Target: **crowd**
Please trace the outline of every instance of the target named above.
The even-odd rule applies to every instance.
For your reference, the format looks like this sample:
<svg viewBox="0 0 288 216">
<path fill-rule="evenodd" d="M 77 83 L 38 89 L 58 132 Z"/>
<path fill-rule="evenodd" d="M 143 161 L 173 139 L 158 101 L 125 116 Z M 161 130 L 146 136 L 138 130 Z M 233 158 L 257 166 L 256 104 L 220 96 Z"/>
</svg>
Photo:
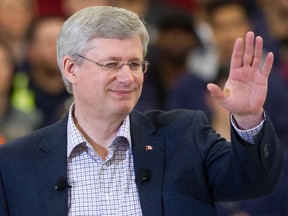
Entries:
<svg viewBox="0 0 288 216">
<path fill-rule="evenodd" d="M 283 216 L 288 215 L 288 135 L 287 131 L 288 121 L 288 98 L 286 94 L 288 86 L 288 1 L 280 0 L 273 1 L 265 0 L 163 0 L 54 0 L 49 2 L 42 0 L 0 0 L 0 7 L 0 144 L 30 133 L 35 130 L 58 121 L 68 110 L 73 99 L 71 95 L 66 92 L 56 60 L 56 40 L 61 27 L 65 19 L 81 8 L 91 5 L 111 5 L 128 9 L 137 13 L 146 21 L 151 39 L 146 60 L 150 62 L 145 78 L 142 94 L 136 108 L 142 111 L 154 109 L 168 110 L 173 108 L 200 109 L 206 113 L 215 130 L 230 141 L 229 126 L 229 114 L 215 103 L 206 90 L 206 85 L 211 81 L 221 86 L 228 76 L 232 49 L 236 38 L 243 37 L 250 30 L 263 37 L 265 50 L 274 52 L 275 58 L 274 65 L 270 75 L 268 92 L 265 108 L 271 118 L 279 138 L 282 143 L 286 158 L 284 173 L 277 191 L 270 196 L 262 199 L 232 203 L 218 203 L 219 216 Z"/>
</svg>

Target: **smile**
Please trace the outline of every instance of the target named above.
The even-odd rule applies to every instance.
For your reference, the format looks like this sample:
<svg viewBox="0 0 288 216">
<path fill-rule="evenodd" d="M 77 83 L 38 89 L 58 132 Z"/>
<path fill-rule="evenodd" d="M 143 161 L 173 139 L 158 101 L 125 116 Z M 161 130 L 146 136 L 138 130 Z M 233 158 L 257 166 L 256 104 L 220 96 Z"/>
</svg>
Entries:
<svg viewBox="0 0 288 216">
<path fill-rule="evenodd" d="M 134 91 L 130 90 L 111 90 L 112 93 L 120 96 L 125 96 L 132 95 L 130 94 Z"/>
</svg>

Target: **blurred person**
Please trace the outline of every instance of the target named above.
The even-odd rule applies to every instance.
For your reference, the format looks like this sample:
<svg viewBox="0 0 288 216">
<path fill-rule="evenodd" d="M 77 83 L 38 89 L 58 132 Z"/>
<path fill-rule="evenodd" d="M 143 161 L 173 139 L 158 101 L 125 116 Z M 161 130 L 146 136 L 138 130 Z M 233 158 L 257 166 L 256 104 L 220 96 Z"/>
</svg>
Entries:
<svg viewBox="0 0 288 216">
<path fill-rule="evenodd" d="M 245 7 L 242 3 L 238 1 L 222 0 L 212 1 L 207 4 L 207 12 L 209 24 L 211 25 L 215 39 L 215 41 L 217 52 L 218 64 L 218 68 L 215 68 L 216 72 L 221 68 L 228 68 L 229 70 L 230 65 L 231 55 L 235 39 L 239 37 L 244 37 L 247 31 L 251 30 L 251 25 L 248 14 Z"/>
<path fill-rule="evenodd" d="M 251 30 L 251 25 L 245 5 L 239 1 L 235 0 L 231 1 L 229 0 L 224 1 L 220 0 L 215 1 L 207 0 L 195 0 L 196 9 L 191 12 L 195 18 L 197 25 L 197 32 L 203 43 L 203 48 L 194 50 L 193 49 L 189 55 L 189 66 L 194 73 L 200 78 L 208 82 L 216 79 L 218 70 L 222 70 L 218 67 L 228 65 L 233 47 L 233 41 L 238 37 L 243 37 L 247 31 Z M 206 61 L 205 65 L 201 64 Z"/>
<path fill-rule="evenodd" d="M 288 24 L 287 26 L 288 20 L 288 4 L 287 0 L 276 0 L 273 2 L 266 0 L 259 0 L 257 1 L 260 7 L 263 11 L 265 20 L 267 24 L 267 29 L 269 32 L 280 44 L 286 41 L 288 37 Z"/>
<path fill-rule="evenodd" d="M 209 58 L 204 58 L 196 59 L 201 66 L 205 62 L 205 71 L 209 66 L 210 70 L 209 75 L 204 77 L 198 74 L 204 73 L 199 66 L 197 71 L 194 66 L 194 71 L 191 70 L 191 58 L 197 57 L 198 53 L 191 55 L 192 49 L 188 55 L 188 67 L 191 73 L 186 74 L 183 78 L 177 81 L 171 92 L 169 102 L 170 100 L 173 108 L 198 109 L 204 110 L 209 119 L 210 118 L 211 112 L 205 101 L 206 90 L 203 87 L 195 92 L 195 81 L 195 76 L 207 83 L 216 79 L 219 71 L 229 71 L 232 50 L 234 41 L 239 37 L 245 37 L 246 32 L 250 30 L 250 25 L 248 17 L 243 4 L 235 1 L 225 0 L 219 0 L 217 1 L 205 2 L 207 17 L 207 21 L 213 31 L 214 41 L 212 47 L 205 51 L 212 52 L 207 55 Z M 185 92 L 194 92 L 196 93 L 185 94 Z M 195 49 L 196 53 L 199 49 Z"/>
<path fill-rule="evenodd" d="M 214 68 L 216 78 L 218 71 L 229 71 L 230 63 L 230 57 L 233 47 L 233 41 L 238 37 L 242 37 L 252 26 L 249 14 L 248 14 L 244 4 L 238 1 L 222 0 L 213 1 L 206 5 L 207 9 L 208 19 L 214 32 L 215 38 L 215 43 L 217 50 L 217 67 Z M 265 105 L 265 109 L 269 112 L 279 137 L 285 149 L 288 147 L 288 135 L 286 131 L 288 124 L 286 120 L 288 118 L 288 114 L 286 110 L 288 106 L 288 98 L 286 94 L 288 86 L 285 82 L 285 78 L 281 77 L 279 71 L 279 64 L 275 64 L 272 70 L 272 72 L 268 81 L 269 89 Z M 195 84 L 193 76 L 188 74 L 176 83 L 171 94 L 171 101 L 173 101 L 173 107 L 192 109 L 198 108 L 197 103 L 200 99 L 195 96 L 197 94 L 184 94 L 188 91 L 192 91 Z M 207 110 L 203 108 L 209 118 L 210 118 L 211 111 L 208 106 Z M 204 63 L 209 65 L 210 61 Z M 281 103 L 281 107 L 277 105 Z M 265 54 L 267 52 L 264 48 Z"/>
<path fill-rule="evenodd" d="M 209 125 L 203 112 L 183 110 L 162 111 L 158 110 L 142 113 L 134 109 L 142 91 L 143 75 L 147 71 L 148 63 L 145 58 L 149 36 L 144 24 L 135 13 L 115 7 L 100 6 L 86 8 L 77 12 L 65 22 L 59 35 L 57 46 L 57 58 L 67 90 L 74 96 L 74 102 L 66 117 L 54 125 L 42 129 L 24 138 L 8 143 L 0 148 L 0 216 L 29 215 L 144 215 L 199 215 L 216 215 L 215 201 L 249 199 L 269 194 L 275 189 L 282 170 L 282 151 L 267 112 L 262 109 L 267 92 L 267 81 L 273 62 L 273 53 L 267 54 L 264 64 L 260 67 L 260 61 L 262 54 L 263 40 L 252 32 L 248 32 L 245 39 L 241 38 L 236 39 L 232 56 L 230 73 L 223 90 L 217 85 L 209 83 L 207 87 L 211 94 L 231 115 L 231 143 L 220 137 Z"/>
<path fill-rule="evenodd" d="M 162 17 L 158 27 L 158 35 L 153 47 L 150 47 L 150 53 L 147 58 L 150 62 L 149 72 L 145 76 L 144 88 L 142 94 L 136 107 L 140 110 L 155 109 L 162 109 L 166 110 L 171 108 L 170 106 L 169 95 L 174 86 L 181 77 L 186 73 L 188 73 L 187 64 L 186 65 L 187 56 L 190 50 L 200 45 L 199 39 L 196 34 L 193 23 L 189 15 L 181 12 L 174 12 Z M 199 84 L 201 89 L 202 84 Z M 204 87 L 206 90 L 206 83 Z"/>
<path fill-rule="evenodd" d="M 13 75 L 14 67 L 14 63 L 12 54 L 9 48 L 4 44 L 0 43 L 0 144 L 6 142 L 7 142 L 30 133 L 37 128 L 40 124 L 41 116 L 38 112 L 30 113 L 23 112 L 12 107 L 10 99 L 11 93 Z"/>
<path fill-rule="evenodd" d="M 288 27 L 288 2 L 285 0 L 277 0 L 274 2 L 263 0 L 258 0 L 259 7 L 261 8 L 263 13 L 264 19 L 257 27 L 259 32 L 263 32 L 267 35 L 271 37 L 270 46 L 274 46 L 274 48 L 277 53 L 277 61 L 278 71 L 286 82 L 286 85 L 288 85 Z"/>
<path fill-rule="evenodd" d="M 51 123 L 59 120 L 60 119 L 55 118 L 56 111 L 60 106 L 64 105 L 66 100 L 71 96 L 67 93 L 63 84 L 61 74 L 58 67 L 56 55 L 56 41 L 61 28 L 65 20 L 62 16 L 53 16 L 47 16 L 37 19 L 30 30 L 28 59 L 29 65 L 29 89 L 34 93 L 35 106 L 42 112 L 43 118 L 43 126 Z"/>
<path fill-rule="evenodd" d="M 6 44 L 12 52 L 14 64 L 16 65 L 15 70 L 16 71 L 26 70 L 26 62 L 27 40 L 27 32 L 31 24 L 35 17 L 36 13 L 36 8 L 34 0 L 1 0 L 0 3 L 0 41 Z"/>
<path fill-rule="evenodd" d="M 190 51 L 188 55 L 188 59 L 187 63 L 190 70 L 197 77 L 205 82 L 209 82 L 215 78 L 215 73 L 214 69 L 217 65 L 217 61 L 215 57 L 216 53 L 216 50 L 214 42 L 214 37 L 213 32 L 210 25 L 207 20 L 206 5 L 210 0 L 186 0 L 178 1 L 168 0 L 167 2 L 172 5 L 174 5 L 189 13 L 194 21 L 195 29 L 198 36 L 201 42 L 202 46 L 194 49 Z M 203 64 L 203 62 L 207 62 L 207 64 Z"/>
</svg>

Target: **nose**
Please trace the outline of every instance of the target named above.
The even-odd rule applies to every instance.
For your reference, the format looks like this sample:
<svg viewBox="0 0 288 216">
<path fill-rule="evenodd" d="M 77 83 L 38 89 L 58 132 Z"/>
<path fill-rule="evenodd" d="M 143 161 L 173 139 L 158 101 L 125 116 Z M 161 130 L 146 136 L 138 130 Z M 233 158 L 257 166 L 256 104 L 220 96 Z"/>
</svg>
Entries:
<svg viewBox="0 0 288 216">
<path fill-rule="evenodd" d="M 116 74 L 116 78 L 118 82 L 129 84 L 130 84 L 134 81 L 134 77 L 131 72 L 131 69 L 130 69 L 128 64 L 122 64 L 120 69 L 119 70 Z"/>
</svg>

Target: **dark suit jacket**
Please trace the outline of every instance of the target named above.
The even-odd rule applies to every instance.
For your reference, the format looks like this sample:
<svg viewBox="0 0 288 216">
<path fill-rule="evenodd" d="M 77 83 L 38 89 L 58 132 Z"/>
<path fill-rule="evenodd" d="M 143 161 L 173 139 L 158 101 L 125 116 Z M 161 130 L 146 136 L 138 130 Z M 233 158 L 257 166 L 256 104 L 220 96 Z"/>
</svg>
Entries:
<svg viewBox="0 0 288 216">
<path fill-rule="evenodd" d="M 263 136 L 260 143 L 254 146 L 247 145 L 232 129 L 232 145 L 219 137 L 210 127 L 202 112 L 178 110 L 168 112 L 152 111 L 144 114 L 134 111 L 130 115 L 134 165 L 136 177 L 142 169 L 148 169 L 152 172 L 150 182 L 137 182 L 143 215 L 151 216 L 168 215 L 174 216 L 189 215 L 207 216 L 216 214 L 214 201 L 221 201 L 253 198 L 271 193 L 275 188 L 282 169 L 282 152 L 269 117 L 265 121 L 263 129 Z M 62 176 L 67 177 L 66 151 L 67 147 L 67 118 L 51 126 L 37 131 L 30 135 L 7 144 L 0 149 L 0 216 L 62 216 L 67 215 L 67 201 L 68 189 L 61 191 L 54 190 L 58 178 Z M 147 145 L 154 146 L 152 151 L 144 150 Z"/>
</svg>

